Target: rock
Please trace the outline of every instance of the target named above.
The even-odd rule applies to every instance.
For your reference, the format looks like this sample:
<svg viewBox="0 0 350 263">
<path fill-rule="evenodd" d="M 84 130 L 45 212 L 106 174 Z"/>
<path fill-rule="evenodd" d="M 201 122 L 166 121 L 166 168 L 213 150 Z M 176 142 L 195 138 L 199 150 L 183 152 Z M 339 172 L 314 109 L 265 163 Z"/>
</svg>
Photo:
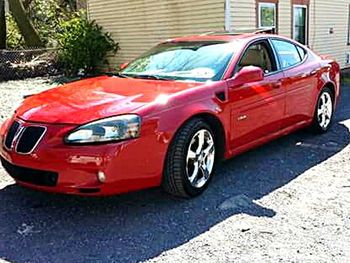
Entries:
<svg viewBox="0 0 350 263">
<path fill-rule="evenodd" d="M 247 207 L 251 206 L 252 202 L 252 200 L 248 197 L 246 195 L 240 194 L 242 195 L 237 195 L 230 198 L 226 200 L 221 204 L 219 205 L 219 209 L 222 210 L 228 210 L 233 209 L 233 210 L 246 208 Z"/>
</svg>

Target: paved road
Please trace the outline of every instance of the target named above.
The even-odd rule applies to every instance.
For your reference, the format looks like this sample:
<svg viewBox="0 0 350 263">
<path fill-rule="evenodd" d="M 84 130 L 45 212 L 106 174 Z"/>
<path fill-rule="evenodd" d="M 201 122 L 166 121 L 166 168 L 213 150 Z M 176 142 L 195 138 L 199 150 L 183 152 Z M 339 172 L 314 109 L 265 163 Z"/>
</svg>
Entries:
<svg viewBox="0 0 350 263">
<path fill-rule="evenodd" d="M 12 184 L 4 172 L 0 170 L 0 251 L 0 259 L 12 262 L 137 262 L 141 261 L 174 262 L 215 262 L 344 262 L 350 258 L 350 133 L 350 88 L 344 88 L 341 102 L 334 125 L 328 134 L 314 137 L 303 130 L 228 161 L 220 167 L 209 189 L 200 197 L 190 200 L 172 198 L 158 189 L 154 189 L 110 198 L 85 198 L 47 194 L 24 189 Z"/>
</svg>

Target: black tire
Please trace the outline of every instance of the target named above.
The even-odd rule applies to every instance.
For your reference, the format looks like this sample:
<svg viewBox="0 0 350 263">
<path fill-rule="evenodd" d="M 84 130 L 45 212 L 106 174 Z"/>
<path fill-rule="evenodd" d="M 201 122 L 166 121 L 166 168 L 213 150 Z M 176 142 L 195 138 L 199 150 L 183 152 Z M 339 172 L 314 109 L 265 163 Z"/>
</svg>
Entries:
<svg viewBox="0 0 350 263">
<path fill-rule="evenodd" d="M 212 178 L 215 169 L 216 157 L 215 159 L 213 171 L 211 173 L 207 182 L 202 187 L 198 188 L 192 186 L 187 175 L 186 163 L 187 153 L 192 139 L 199 131 L 204 129 L 208 131 L 214 139 L 214 151 L 216 151 L 216 146 L 214 134 L 208 124 L 200 118 L 194 118 L 185 124 L 176 134 L 168 150 L 164 168 L 162 186 L 164 190 L 172 195 L 180 197 L 187 198 L 198 196 L 206 189 Z"/>
<path fill-rule="evenodd" d="M 327 87 L 326 87 L 321 90 L 321 91 L 316 104 L 314 115 L 311 127 L 311 131 L 316 134 L 322 134 L 327 132 L 331 126 L 332 125 L 335 107 L 334 106 L 334 95 L 331 89 Z M 331 116 L 329 122 L 325 127 L 325 125 L 321 125 L 321 120 L 319 116 L 319 112 L 318 111 L 322 102 L 321 99 L 324 94 L 328 94 L 328 98 L 329 97 L 332 104 L 332 111 Z"/>
</svg>

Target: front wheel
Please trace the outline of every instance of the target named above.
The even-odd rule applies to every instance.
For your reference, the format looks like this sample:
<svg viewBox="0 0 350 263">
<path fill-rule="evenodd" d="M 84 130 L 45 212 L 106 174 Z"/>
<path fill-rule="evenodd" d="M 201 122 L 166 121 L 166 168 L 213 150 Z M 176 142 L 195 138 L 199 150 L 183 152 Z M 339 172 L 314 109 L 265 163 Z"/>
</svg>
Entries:
<svg viewBox="0 0 350 263">
<path fill-rule="evenodd" d="M 182 197 L 193 197 L 202 193 L 210 182 L 213 173 L 215 162 L 216 147 L 213 133 L 208 124 L 201 119 L 193 119 L 186 124 L 179 130 L 170 146 L 167 156 L 162 185 L 165 190 L 171 194 Z"/>
<path fill-rule="evenodd" d="M 329 88 L 325 87 L 327 88 L 323 88 L 319 96 L 316 107 L 315 112 L 315 113 L 312 125 L 312 130 L 316 133 L 324 133 L 328 131 L 331 125 L 333 119 L 334 111 L 334 97 L 332 92 Z"/>
</svg>

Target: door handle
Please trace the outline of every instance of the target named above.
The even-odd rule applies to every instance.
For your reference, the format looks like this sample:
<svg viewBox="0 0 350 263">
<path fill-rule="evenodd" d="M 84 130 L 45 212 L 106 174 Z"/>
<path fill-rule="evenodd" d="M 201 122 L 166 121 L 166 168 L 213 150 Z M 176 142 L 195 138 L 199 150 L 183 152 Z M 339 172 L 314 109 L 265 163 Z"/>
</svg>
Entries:
<svg viewBox="0 0 350 263">
<path fill-rule="evenodd" d="M 310 74 L 310 75 L 314 75 L 317 74 L 318 70 L 319 72 L 319 69 L 315 69 L 311 71 Z"/>
<path fill-rule="evenodd" d="M 278 89 L 282 87 L 282 83 L 281 82 L 277 82 L 277 83 L 272 84 L 272 86 L 274 89 Z"/>
</svg>

